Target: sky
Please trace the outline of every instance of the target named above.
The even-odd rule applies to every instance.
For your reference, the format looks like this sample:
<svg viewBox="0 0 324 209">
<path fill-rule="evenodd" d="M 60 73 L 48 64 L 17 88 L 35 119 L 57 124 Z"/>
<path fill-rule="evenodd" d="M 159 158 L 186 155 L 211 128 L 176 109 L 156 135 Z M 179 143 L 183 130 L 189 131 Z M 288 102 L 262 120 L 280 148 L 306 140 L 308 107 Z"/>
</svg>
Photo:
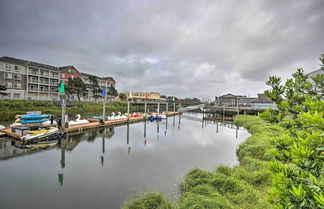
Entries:
<svg viewBox="0 0 324 209">
<path fill-rule="evenodd" d="M 324 53 L 324 0 L 270 0 L 128 0 L 27 0 L 0 0 L 0 56 L 8 56 L 58 66 L 72 65 L 82 72 L 95 74 L 99 76 L 111 76 L 117 81 L 117 91 L 152 91 L 171 96 L 209 98 L 229 93 L 253 96 L 267 89 L 265 82 L 270 75 L 277 75 L 286 80 L 297 68 L 303 68 L 306 73 L 320 68 L 319 56 Z"/>
</svg>

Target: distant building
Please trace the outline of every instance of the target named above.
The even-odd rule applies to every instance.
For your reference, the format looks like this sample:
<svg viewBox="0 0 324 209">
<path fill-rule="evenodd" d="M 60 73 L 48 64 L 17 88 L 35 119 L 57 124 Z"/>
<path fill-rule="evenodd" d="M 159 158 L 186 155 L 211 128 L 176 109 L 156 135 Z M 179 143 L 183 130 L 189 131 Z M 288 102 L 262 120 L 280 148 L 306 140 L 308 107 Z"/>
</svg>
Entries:
<svg viewBox="0 0 324 209">
<path fill-rule="evenodd" d="M 244 95 L 234 95 L 229 93 L 218 97 L 215 97 L 215 105 L 222 106 L 238 106 L 236 105 L 243 106 L 250 106 L 252 101 L 256 100 L 258 98 L 254 98 L 248 97 Z"/>
<path fill-rule="evenodd" d="M 8 89 L 5 91 L 8 95 L 4 96 L 0 95 L 0 99 L 15 99 L 38 100 L 54 101 L 59 99 L 59 93 L 58 95 L 59 85 L 63 79 L 67 85 L 69 77 L 75 78 L 80 77 L 87 84 L 88 74 L 82 73 L 72 65 L 61 67 L 57 67 L 45 64 L 8 57 L 0 57 L 0 85 L 4 85 Z M 102 77 L 94 76 L 98 79 L 100 87 L 106 87 L 115 86 L 116 82 L 112 77 Z M 81 99 L 84 101 L 95 101 L 91 95 Z M 110 98 L 108 95 L 108 99 L 114 99 Z"/>
<path fill-rule="evenodd" d="M 251 102 L 251 105 L 253 109 L 256 109 L 263 110 L 267 108 L 271 108 L 275 110 L 277 109 L 277 108 L 274 102 L 273 102 L 264 94 L 258 94 L 258 98 L 255 100 Z"/>
<path fill-rule="evenodd" d="M 165 98 L 161 98 L 161 94 L 160 93 L 152 92 L 122 92 L 126 95 L 127 99 L 131 99 L 132 101 L 140 103 L 141 102 L 145 102 L 145 99 L 148 102 L 155 102 L 153 103 L 160 101 L 161 103 L 165 103 L 166 99 Z"/>
<path fill-rule="evenodd" d="M 316 75 L 323 74 L 324 74 L 324 69 L 322 68 L 323 69 L 319 69 L 311 72 L 307 74 L 309 77 L 312 77 Z"/>
</svg>

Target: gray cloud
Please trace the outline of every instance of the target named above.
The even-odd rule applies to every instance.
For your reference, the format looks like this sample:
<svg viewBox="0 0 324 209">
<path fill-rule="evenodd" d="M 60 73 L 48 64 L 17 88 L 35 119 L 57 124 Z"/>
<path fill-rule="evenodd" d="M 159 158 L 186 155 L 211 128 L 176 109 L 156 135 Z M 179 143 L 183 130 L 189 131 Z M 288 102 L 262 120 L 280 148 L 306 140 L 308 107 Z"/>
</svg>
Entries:
<svg viewBox="0 0 324 209">
<path fill-rule="evenodd" d="M 0 54 L 56 65 L 74 65 L 81 71 L 106 76 L 113 76 L 118 83 L 118 90 L 130 90 L 157 91 L 167 95 L 211 97 L 228 92 L 248 94 L 252 95 L 265 89 L 265 81 L 269 75 L 275 74 L 287 77 L 298 67 L 303 67 L 307 72 L 319 68 L 318 58 L 324 47 L 324 30 L 322 26 L 324 19 L 324 0 L 296 1 L 265 1 L 252 0 L 248 1 L 231 0 L 227 1 L 189 1 L 185 0 L 173 1 L 161 1 L 157 0 L 145 1 L 101 1 L 69 0 L 65 1 L 35 0 L 24 1 L 20 0 L 3 1 L 0 4 Z"/>
</svg>

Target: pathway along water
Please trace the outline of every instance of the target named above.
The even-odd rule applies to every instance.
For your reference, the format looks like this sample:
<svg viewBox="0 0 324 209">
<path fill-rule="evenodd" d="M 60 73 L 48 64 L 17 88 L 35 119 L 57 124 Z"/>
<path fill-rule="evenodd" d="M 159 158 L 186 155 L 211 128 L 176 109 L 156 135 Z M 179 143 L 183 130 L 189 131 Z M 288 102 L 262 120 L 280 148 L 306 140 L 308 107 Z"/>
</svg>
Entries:
<svg viewBox="0 0 324 209">
<path fill-rule="evenodd" d="M 209 121 L 201 121 L 201 115 L 196 113 L 188 113 L 180 116 L 171 117 L 167 120 L 160 122 L 144 122 L 89 132 L 82 135 L 71 136 L 61 142 L 61 146 L 42 151 L 19 149 L 11 145 L 10 139 L 0 139 L 0 200 L 1 208 L 34 208 L 75 208 L 79 209 L 98 208 L 120 208 L 123 201 L 130 198 L 139 192 L 154 191 L 163 192 L 167 197 L 177 198 L 179 194 L 179 183 L 186 172 L 195 167 L 211 170 L 221 164 L 232 166 L 238 164 L 236 149 L 249 135 L 246 130 L 230 125 Z"/>
</svg>

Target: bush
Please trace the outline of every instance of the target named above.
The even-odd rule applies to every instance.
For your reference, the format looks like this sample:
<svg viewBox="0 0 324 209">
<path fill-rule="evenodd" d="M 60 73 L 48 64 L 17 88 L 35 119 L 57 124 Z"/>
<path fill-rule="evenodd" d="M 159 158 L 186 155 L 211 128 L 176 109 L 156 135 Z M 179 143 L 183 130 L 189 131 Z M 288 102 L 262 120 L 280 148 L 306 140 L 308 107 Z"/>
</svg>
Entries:
<svg viewBox="0 0 324 209">
<path fill-rule="evenodd" d="M 123 209 L 176 209 L 177 207 L 175 203 L 174 203 L 170 200 L 165 198 L 162 194 L 158 193 L 143 193 L 145 194 L 140 194 L 138 197 L 124 203 Z"/>
</svg>

